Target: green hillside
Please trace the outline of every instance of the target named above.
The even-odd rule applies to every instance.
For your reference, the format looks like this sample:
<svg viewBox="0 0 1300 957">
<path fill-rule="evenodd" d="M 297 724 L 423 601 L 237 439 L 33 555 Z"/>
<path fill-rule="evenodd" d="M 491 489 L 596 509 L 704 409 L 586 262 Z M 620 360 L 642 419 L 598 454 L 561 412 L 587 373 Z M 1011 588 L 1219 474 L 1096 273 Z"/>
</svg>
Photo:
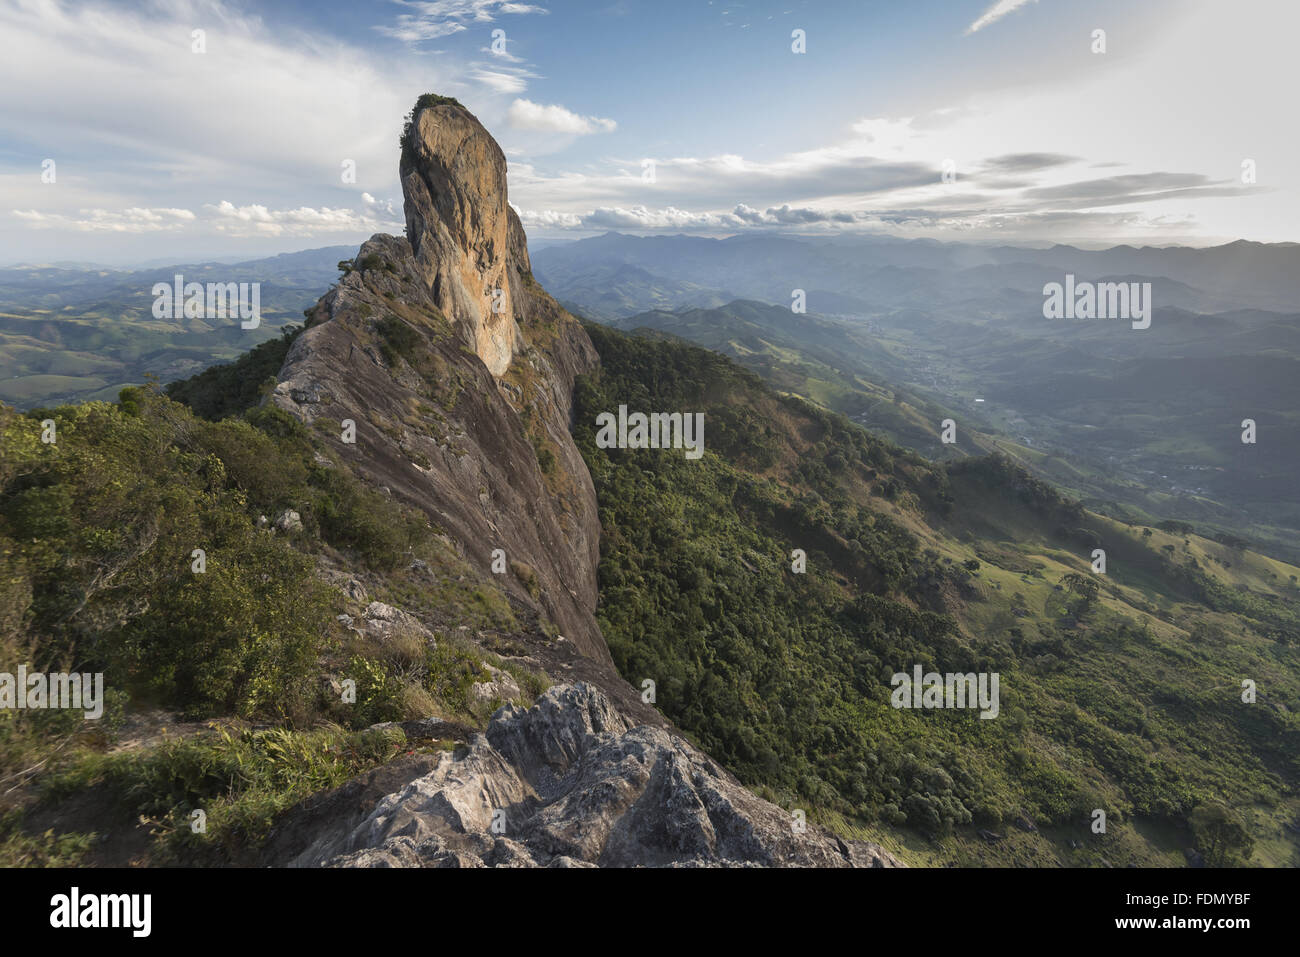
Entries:
<svg viewBox="0 0 1300 957">
<path fill-rule="evenodd" d="M 0 401 L 22 408 L 66 402 L 112 401 L 123 386 L 137 385 L 153 377 L 165 382 L 192 376 L 216 362 L 228 362 L 300 321 L 304 309 L 315 302 L 321 289 L 336 278 L 338 260 L 352 256 L 353 247 L 329 247 L 237 263 L 196 263 L 128 270 L 89 267 L 75 268 L 41 265 L 0 268 Z M 212 318 L 157 319 L 153 315 L 153 284 L 160 282 L 171 284 L 179 273 L 189 282 L 253 282 L 259 285 L 261 323 L 255 329 L 243 329 L 237 320 Z"/>
<path fill-rule="evenodd" d="M 1297 814 L 1298 568 L 1178 525 L 1127 525 L 1087 510 L 1002 456 L 934 463 L 800 397 L 779 394 L 724 356 L 665 337 L 636 337 L 591 325 L 603 370 L 577 386 L 575 433 L 597 488 L 602 526 L 599 620 L 617 666 L 634 686 L 653 680 L 660 710 L 757 792 L 849 835 L 870 835 L 914 864 L 1181 865 L 1192 847 L 1210 863 L 1295 864 Z M 93 827 L 153 820 L 149 860 L 247 861 L 284 808 L 407 749 L 447 746 L 364 732 L 369 723 L 432 714 L 479 728 L 491 710 L 465 690 L 492 667 L 514 668 L 521 687 L 534 694 L 550 680 L 457 639 L 460 628 L 504 638 L 542 628 L 468 569 L 437 531 L 339 467 L 327 442 L 284 415 L 259 406 L 258 389 L 291 340 L 286 336 L 170 390 L 126 389 L 121 399 L 19 413 L 0 407 L 0 642 L 6 659 L 107 674 L 104 730 L 88 729 L 65 712 L 0 712 L 0 774 L 16 785 L 0 815 L 0 858 L 10 863 L 74 863 L 94 851 Z M 375 643 L 341 624 L 358 604 L 315 580 L 313 569 L 348 569 L 379 601 L 394 600 L 445 626 L 433 653 L 420 642 Z M 705 413 L 705 454 L 596 447 L 595 417 L 618 408 Z M 922 671 L 999 674 L 998 714 L 892 708 L 892 675 Z M 125 716 L 160 707 L 217 729 L 143 751 L 106 751 Z M 41 837 L 49 814 L 66 802 L 99 809 L 78 826 Z M 358 674 L 358 706 L 340 712 L 328 681 Z M 202 805 L 212 814 L 206 839 L 185 827 L 185 808 Z M 300 513 L 300 530 L 269 530 L 289 508 Z M 1104 577 L 1088 567 L 1095 547 L 1108 553 Z M 59 442 L 41 442 L 42 420 L 55 420 Z M 205 548 L 207 572 L 193 573 L 193 548 Z M 1097 808 L 1108 816 L 1104 835 L 1090 829 Z M 1241 700 L 1247 678 L 1259 697 Z"/>
<path fill-rule="evenodd" d="M 1128 521 L 1152 523 L 1171 518 L 1190 522 L 1210 536 L 1245 537 L 1260 549 L 1289 561 L 1300 561 L 1300 508 L 1294 495 L 1296 396 L 1290 319 L 1238 313 L 1221 317 L 1172 315 L 1157 336 L 1135 342 L 1107 337 L 1104 330 L 1046 326 L 999 317 L 956 316 L 942 319 L 905 309 L 867 319 L 795 314 L 787 307 L 742 300 L 720 307 L 645 312 L 611 322 L 622 330 L 648 329 L 678 337 L 732 357 L 777 390 L 803 396 L 934 460 L 998 452 L 1072 494 L 1092 509 Z M 1255 446 L 1240 443 L 1240 420 L 1255 417 L 1262 435 Z M 940 442 L 941 422 L 950 417 L 958 424 L 956 444 Z"/>
<path fill-rule="evenodd" d="M 85 722 L 78 710 L 0 710 L 0 866 L 84 863 L 104 834 L 133 834 L 139 862 L 229 863 L 249 860 L 281 811 L 312 793 L 335 785 L 404 751 L 445 747 L 447 742 L 409 741 L 399 728 L 367 732 L 371 723 L 433 717 L 481 728 L 496 704 L 474 700 L 468 690 L 495 666 L 512 672 L 529 699 L 550 683 L 544 675 L 483 652 L 459 629 L 517 633 L 537 623 L 519 619 L 503 591 L 472 573 L 453 545 L 422 517 L 354 477 L 327 441 L 285 413 L 258 404 L 257 388 L 288 342 L 286 336 L 172 390 L 210 418 L 150 388 L 123 389 L 120 403 L 96 402 L 18 413 L 0 404 L 0 657 L 9 671 L 22 661 L 32 670 L 104 673 L 103 717 Z M 371 599 L 410 607 L 438 628 L 437 645 L 406 633 L 381 641 L 348 625 L 364 614 L 368 597 L 348 598 L 321 579 L 323 569 L 362 581 Z M 126 721 L 160 711 L 173 717 L 180 735 L 137 750 L 110 746 L 130 729 Z M 187 814 L 197 806 L 208 811 L 208 832 L 192 834 Z M 341 706 L 336 684 L 346 677 L 356 682 L 356 703 Z M 56 442 L 42 442 L 44 420 L 54 421 Z M 299 522 L 276 527 L 290 509 Z"/>
<path fill-rule="evenodd" d="M 688 345 L 590 326 L 603 370 L 578 388 L 576 433 L 596 484 L 603 524 L 600 621 L 616 663 L 632 684 L 655 681 L 658 707 L 761 794 L 847 829 L 864 828 L 924 862 L 1182 865 L 1186 848 L 1205 845 L 1211 821 L 1236 823 L 1252 837 L 1236 850 L 1259 864 L 1294 864 L 1300 744 L 1296 567 L 1198 537 L 1119 523 L 1088 511 L 1001 456 L 933 464 L 801 399 L 777 394 L 726 358 Z M 635 411 L 705 412 L 705 456 L 692 462 L 679 450 L 599 449 L 594 417 L 621 405 Z M 906 710 L 890 707 L 891 674 L 924 671 L 1000 673 L 1001 712 L 984 721 L 969 710 Z M 1094 547 L 1108 551 L 1104 577 L 1089 570 Z M 1100 807 L 1109 819 L 1105 835 L 1092 834 L 1091 814 Z M 1242 703 L 1242 680 L 1256 682 L 1258 701 Z M 807 552 L 806 573 L 792 571 L 792 550 Z"/>
</svg>

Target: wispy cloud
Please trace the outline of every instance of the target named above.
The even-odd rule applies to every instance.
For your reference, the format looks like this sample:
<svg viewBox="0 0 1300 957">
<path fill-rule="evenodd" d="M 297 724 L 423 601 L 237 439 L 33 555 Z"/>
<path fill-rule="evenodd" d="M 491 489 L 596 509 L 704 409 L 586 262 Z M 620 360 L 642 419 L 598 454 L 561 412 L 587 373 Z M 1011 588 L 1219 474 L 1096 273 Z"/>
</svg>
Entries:
<svg viewBox="0 0 1300 957">
<path fill-rule="evenodd" d="M 554 230 L 626 229 L 718 232 L 775 229 L 813 232 L 866 231 L 905 235 L 1019 231 L 1038 238 L 1051 226 L 1074 229 L 1080 237 L 1117 225 L 1152 233 L 1186 224 L 1161 213 L 1102 213 L 1108 208 L 1180 199 L 1204 199 L 1243 195 L 1249 188 L 1196 173 L 1138 173 L 1101 178 L 1079 178 L 1070 167 L 1087 166 L 1079 155 L 1052 151 L 1020 151 L 968 157 L 954 185 L 943 180 L 939 159 L 966 137 L 959 132 L 954 141 L 939 140 L 941 127 L 907 118 L 872 117 L 849 125 L 852 136 L 844 142 L 757 161 L 734 154 L 654 159 L 654 180 L 643 179 L 641 160 L 616 160 L 608 171 L 543 175 L 527 163 L 512 164 L 512 193 L 523 206 L 520 216 L 526 226 Z M 716 205 L 719 197 L 739 197 L 742 201 L 726 208 Z M 983 120 L 976 114 L 968 122 L 977 125 Z"/>
<path fill-rule="evenodd" d="M 397 4 L 414 11 L 398 15 L 395 25 L 379 25 L 374 28 L 382 34 L 413 44 L 466 31 L 469 23 L 486 23 L 495 21 L 499 15 L 546 14 L 547 10 L 539 6 L 514 0 L 393 0 Z"/>
<path fill-rule="evenodd" d="M 1063 233 L 1074 238 L 1113 242 L 1116 235 L 1137 232 L 1151 235 L 1184 233 L 1193 226 L 1193 218 L 1120 212 L 1066 210 L 1040 211 L 1017 209 L 989 210 L 985 205 L 975 209 L 966 204 L 926 208 L 902 206 L 870 210 L 780 206 L 761 210 L 740 204 L 730 211 L 702 212 L 673 207 L 601 207 L 582 213 L 542 210 L 519 210 L 522 223 L 529 230 L 588 232 L 611 229 L 647 233 L 659 231 L 728 234 L 761 231 L 791 232 L 809 235 L 842 235 L 849 231 L 906 238 L 941 235 L 948 239 L 995 234 L 1013 234 L 1020 240 L 1057 240 Z"/>
<path fill-rule="evenodd" d="M 965 33 L 969 35 L 1001 19 L 1030 2 L 1037 2 L 1037 0 L 996 0 L 985 12 L 967 27 Z"/>
<path fill-rule="evenodd" d="M 490 68 L 476 64 L 470 74 L 471 79 L 481 84 L 496 94 L 516 94 L 524 92 L 528 85 L 528 79 L 533 78 L 537 75 L 523 69 L 509 67 L 503 68 Z"/>
<path fill-rule="evenodd" d="M 982 165 L 985 170 L 1007 173 L 1023 173 L 1037 171 L 1079 162 L 1079 157 L 1056 153 L 1023 153 L 1007 154 L 987 159 Z"/>
<path fill-rule="evenodd" d="M 12 211 L 14 216 L 33 229 L 62 229 L 83 232 L 131 232 L 136 233 L 180 230 L 197 218 L 191 210 L 179 208 L 150 208 L 132 207 L 120 210 L 97 208 L 79 210 L 74 214 L 57 213 L 32 209 Z"/>
<path fill-rule="evenodd" d="M 1230 180 L 1215 180 L 1200 174 L 1154 172 L 1150 173 L 1122 175 L 1067 183 L 1058 186 L 1027 189 L 1023 196 L 1028 200 L 1038 202 L 1051 202 L 1061 206 L 1077 208 L 1082 207 L 1095 208 L 1099 207 L 1157 201 L 1193 195 L 1204 197 L 1222 197 L 1243 196 L 1253 192 L 1251 188 Z"/>
<path fill-rule="evenodd" d="M 400 228 L 401 222 L 391 200 L 379 200 L 367 193 L 362 193 L 363 209 L 300 206 L 292 209 L 276 209 L 260 204 L 237 205 L 225 200 L 215 204 L 203 204 L 201 216 L 188 209 L 131 207 L 122 209 L 89 208 L 66 212 L 31 209 L 13 209 L 12 216 L 30 229 L 94 233 L 152 233 L 210 229 L 223 234 L 239 236 L 311 236 L 335 233 L 372 232 Z"/>
<path fill-rule="evenodd" d="M 584 135 L 601 132 L 613 132 L 618 124 L 612 119 L 579 115 L 558 104 L 547 105 L 520 98 L 513 101 L 507 113 L 507 121 L 513 128 L 578 135 Z"/>
</svg>

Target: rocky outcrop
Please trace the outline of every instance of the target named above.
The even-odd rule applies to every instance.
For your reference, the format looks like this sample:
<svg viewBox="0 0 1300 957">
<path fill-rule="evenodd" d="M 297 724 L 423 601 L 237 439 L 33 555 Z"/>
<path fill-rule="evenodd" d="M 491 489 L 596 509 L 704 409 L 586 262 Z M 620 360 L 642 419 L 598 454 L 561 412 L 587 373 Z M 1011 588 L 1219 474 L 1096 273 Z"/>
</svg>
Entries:
<svg viewBox="0 0 1300 957">
<path fill-rule="evenodd" d="M 376 781 L 354 781 L 345 795 L 315 797 L 310 804 L 327 822 L 313 822 L 310 810 L 288 818 L 287 832 L 302 835 L 297 842 L 279 833 L 271 843 L 281 857 L 267 863 L 296 866 L 711 866 L 895 867 L 899 861 L 873 843 L 843 841 L 813 825 L 799 826 L 791 813 L 754 796 L 712 760 L 666 729 L 635 725 L 592 685 L 580 683 L 552 687 L 528 710 L 510 704 L 498 710 L 485 733 L 474 736 L 465 749 L 412 759 L 399 780 L 392 765 L 374 773 Z"/>
<path fill-rule="evenodd" d="M 520 277 L 531 272 L 522 225 L 508 202 L 505 156 L 496 142 L 473 116 L 461 108 L 447 104 L 421 110 L 413 118 L 409 149 L 404 151 L 400 168 L 407 228 L 420 281 L 429 291 L 435 305 L 450 318 L 493 375 L 501 376 L 524 343 L 519 324 L 526 314 L 528 293 Z"/>
<path fill-rule="evenodd" d="M 556 626 L 531 621 L 506 642 L 515 661 L 562 680 L 531 707 L 503 706 L 482 734 L 434 717 L 401 725 L 409 740 L 462 743 L 455 751 L 413 750 L 284 814 L 265 848 L 264 863 L 276 866 L 739 866 L 895 866 L 897 861 L 874 845 L 841 840 L 758 798 L 683 738 L 617 674 L 594 617 L 599 527 L 593 483 L 569 432 L 575 378 L 595 370 L 599 358 L 582 327 L 533 281 L 522 227 L 507 200 L 504 156 L 477 120 L 453 101 L 415 110 L 401 160 L 408 237 L 376 235 L 364 244 L 335 288 L 320 300 L 287 355 L 269 400 L 326 439 L 319 466 L 351 470 L 373 487 L 420 511 L 475 573 Z M 410 613 L 375 599 L 348 570 L 334 573 L 355 614 L 342 616 L 345 625 L 378 642 L 436 640 Z M 491 667 L 467 692 L 480 707 L 525 696 L 509 672 Z"/>
<path fill-rule="evenodd" d="M 337 467 L 352 468 L 372 485 L 423 511 L 485 578 L 547 617 L 584 655 L 613 668 L 594 618 L 599 526 L 593 485 L 569 431 L 574 379 L 596 368 L 597 354 L 580 324 L 553 301 L 531 277 L 523 229 L 507 201 L 504 156 L 485 129 L 463 107 L 448 102 L 417 111 L 402 166 L 408 239 L 377 234 L 364 244 L 337 286 L 319 301 L 286 358 L 270 401 L 319 430 L 333 445 Z"/>
</svg>

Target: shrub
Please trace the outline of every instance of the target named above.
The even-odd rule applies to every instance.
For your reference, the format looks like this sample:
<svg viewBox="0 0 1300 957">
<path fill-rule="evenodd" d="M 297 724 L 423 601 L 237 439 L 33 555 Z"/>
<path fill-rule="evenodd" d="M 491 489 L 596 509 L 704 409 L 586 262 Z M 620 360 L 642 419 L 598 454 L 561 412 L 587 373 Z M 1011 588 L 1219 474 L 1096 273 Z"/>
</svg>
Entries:
<svg viewBox="0 0 1300 957">
<path fill-rule="evenodd" d="M 290 325 L 285 327 L 279 337 L 260 344 L 231 363 L 213 366 L 189 379 L 175 381 L 164 388 L 167 395 L 190 408 L 197 416 L 214 421 L 241 414 L 258 404 L 264 387 L 275 378 L 282 366 L 289 349 L 305 327 Z M 122 409 L 129 414 L 139 414 L 140 388 L 128 388 L 121 393 Z"/>
<path fill-rule="evenodd" d="M 256 848 L 269 831 L 277 814 L 313 792 L 339 785 L 359 773 L 393 758 L 407 743 L 400 729 L 351 732 L 329 726 L 304 733 L 281 729 L 233 731 L 224 730 L 166 742 L 154 748 L 103 755 L 87 755 L 55 775 L 45 786 L 45 796 L 53 800 L 92 786 L 153 826 L 163 861 L 194 863 L 196 855 L 228 860 Z M 202 808 L 207 818 L 206 833 L 194 833 L 190 826 L 190 811 Z M 75 844 L 62 850 L 69 854 Z"/>
<path fill-rule="evenodd" d="M 349 473 L 330 467 L 314 467 L 311 482 L 316 491 L 310 511 L 311 516 L 318 522 L 322 536 L 334 547 L 352 551 L 370 568 L 385 571 L 398 567 L 412 548 L 423 538 L 426 530 L 421 516 L 405 510 L 384 495 L 364 485 Z"/>
<path fill-rule="evenodd" d="M 419 334 L 409 323 L 394 315 L 389 315 L 375 324 L 381 338 L 380 350 L 390 366 L 396 366 L 399 357 L 413 364 L 417 350 L 423 342 Z"/>
</svg>

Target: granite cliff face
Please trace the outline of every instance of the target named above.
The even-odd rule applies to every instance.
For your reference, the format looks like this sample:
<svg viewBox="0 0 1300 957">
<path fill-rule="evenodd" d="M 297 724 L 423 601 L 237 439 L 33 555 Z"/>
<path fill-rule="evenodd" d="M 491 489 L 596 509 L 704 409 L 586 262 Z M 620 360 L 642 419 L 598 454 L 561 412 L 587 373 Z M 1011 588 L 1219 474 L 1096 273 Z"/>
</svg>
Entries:
<svg viewBox="0 0 1300 957">
<path fill-rule="evenodd" d="M 460 106 L 442 105 L 421 110 L 414 121 L 415 147 L 402 166 L 408 239 L 377 235 L 362 246 L 350 272 L 317 305 L 283 365 L 272 399 L 278 406 L 334 435 L 340 457 L 376 486 L 422 509 L 473 563 L 525 604 L 538 609 L 588 657 L 608 663 L 609 656 L 594 619 L 599 526 L 592 483 L 568 430 L 574 377 L 596 368 L 597 354 L 579 323 L 560 308 L 531 277 L 522 226 L 507 202 L 504 156 L 477 120 Z M 355 444 L 343 441 L 344 420 L 355 422 Z"/>
<path fill-rule="evenodd" d="M 688 742 L 617 673 L 595 619 L 599 526 L 594 485 L 570 434 L 574 382 L 597 368 L 598 356 L 581 324 L 557 305 L 531 276 L 523 229 L 507 201 L 505 156 L 476 118 L 450 100 L 415 110 L 402 152 L 407 238 L 377 235 L 365 242 L 337 285 L 317 303 L 286 358 L 269 400 L 320 433 L 337 457 L 324 466 L 348 468 L 375 487 L 420 510 L 479 575 L 535 614 L 535 622 L 510 639 L 524 651 L 515 658 L 560 680 L 527 711 L 513 704 L 498 709 L 484 734 L 432 718 L 403 725 L 409 740 L 458 741 L 455 752 L 411 753 L 293 809 L 278 825 L 264 856 L 270 866 L 693 865 L 893 866 L 898 862 L 872 844 L 846 843 L 813 826 L 798 830 L 790 813 L 758 798 Z M 382 641 L 389 622 L 409 622 L 406 633 L 431 634 L 403 609 L 370 606 L 365 625 Z M 484 695 L 510 699 L 509 686 L 493 684 Z"/>
<path fill-rule="evenodd" d="M 403 153 L 400 171 L 405 198 L 404 211 L 419 282 L 428 288 L 434 304 L 449 317 L 493 375 L 502 376 L 525 343 L 519 328 L 529 315 L 529 291 L 522 277 L 532 275 L 522 226 L 508 202 L 505 158 L 497 143 L 471 115 L 450 105 L 424 109 L 414 118 L 410 148 Z"/>
</svg>

